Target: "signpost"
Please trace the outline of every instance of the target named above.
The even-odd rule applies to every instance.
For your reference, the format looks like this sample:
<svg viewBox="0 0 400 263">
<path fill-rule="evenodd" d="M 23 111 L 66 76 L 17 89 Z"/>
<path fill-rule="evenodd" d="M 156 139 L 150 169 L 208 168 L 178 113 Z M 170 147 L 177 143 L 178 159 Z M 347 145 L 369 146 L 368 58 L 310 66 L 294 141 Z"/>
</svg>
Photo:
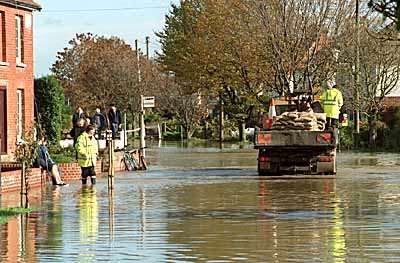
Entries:
<svg viewBox="0 0 400 263">
<path fill-rule="evenodd" d="M 140 122 L 140 148 L 144 158 L 145 156 L 145 124 L 144 120 L 145 108 L 151 108 L 155 107 L 155 97 L 153 96 L 145 96 L 141 95 L 141 103 Z"/>
<path fill-rule="evenodd" d="M 143 108 L 154 108 L 155 106 L 155 97 L 153 96 L 143 96 Z"/>
</svg>

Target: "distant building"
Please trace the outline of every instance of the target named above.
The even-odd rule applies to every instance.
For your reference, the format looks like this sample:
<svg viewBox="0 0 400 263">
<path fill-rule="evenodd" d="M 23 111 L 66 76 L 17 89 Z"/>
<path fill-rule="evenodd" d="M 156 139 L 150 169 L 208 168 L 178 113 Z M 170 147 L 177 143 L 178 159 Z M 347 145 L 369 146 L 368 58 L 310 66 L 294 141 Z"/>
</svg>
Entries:
<svg viewBox="0 0 400 263">
<path fill-rule="evenodd" d="M 12 159 L 16 148 L 16 142 L 22 136 L 23 132 L 33 125 L 34 118 L 34 85 L 33 52 L 33 11 L 41 11 L 40 5 L 30 0 L 0 0 L 0 136 L 1 140 L 0 153 Z"/>
</svg>

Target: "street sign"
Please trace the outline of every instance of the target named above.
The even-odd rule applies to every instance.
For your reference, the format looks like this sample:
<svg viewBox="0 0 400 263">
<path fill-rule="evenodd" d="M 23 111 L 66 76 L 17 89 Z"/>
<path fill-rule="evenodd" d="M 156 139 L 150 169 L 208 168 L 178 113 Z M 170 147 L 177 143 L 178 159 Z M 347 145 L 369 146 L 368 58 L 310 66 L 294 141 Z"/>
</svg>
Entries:
<svg viewBox="0 0 400 263">
<path fill-rule="evenodd" d="M 155 97 L 153 96 L 144 96 L 143 99 L 143 108 L 154 108 L 155 106 Z"/>
</svg>

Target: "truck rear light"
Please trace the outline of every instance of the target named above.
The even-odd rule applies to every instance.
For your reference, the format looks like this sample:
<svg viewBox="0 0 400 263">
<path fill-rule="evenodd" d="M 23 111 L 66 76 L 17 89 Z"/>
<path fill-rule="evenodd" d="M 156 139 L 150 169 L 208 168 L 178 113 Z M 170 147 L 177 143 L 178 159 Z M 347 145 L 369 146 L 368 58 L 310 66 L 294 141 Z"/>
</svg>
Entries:
<svg viewBox="0 0 400 263">
<path fill-rule="evenodd" d="M 272 140 L 272 135 L 270 134 L 259 133 L 257 137 L 257 142 L 258 144 L 262 144 L 267 145 L 265 144 L 270 144 Z"/>
<path fill-rule="evenodd" d="M 319 143 L 330 143 L 332 139 L 332 134 L 330 133 L 321 133 L 323 134 L 318 134 L 316 138 L 316 141 Z"/>
<path fill-rule="evenodd" d="M 268 156 L 260 156 L 259 159 L 260 162 L 267 162 L 269 160 Z"/>
<path fill-rule="evenodd" d="M 318 158 L 318 161 L 321 162 L 333 162 L 333 157 L 326 156 L 322 156 Z"/>
</svg>

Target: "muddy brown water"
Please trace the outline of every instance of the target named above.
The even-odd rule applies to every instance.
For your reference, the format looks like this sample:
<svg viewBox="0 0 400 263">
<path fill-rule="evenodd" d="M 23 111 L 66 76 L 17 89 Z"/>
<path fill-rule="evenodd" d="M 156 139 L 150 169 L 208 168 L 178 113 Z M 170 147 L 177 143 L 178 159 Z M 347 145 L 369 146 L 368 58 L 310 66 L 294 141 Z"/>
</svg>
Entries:
<svg viewBox="0 0 400 263">
<path fill-rule="evenodd" d="M 153 144 L 147 151 L 150 171 L 116 174 L 116 188 L 111 196 L 107 190 L 107 179 L 100 179 L 96 187 L 82 187 L 79 182 L 73 182 L 67 187 L 31 191 L 30 201 L 36 211 L 26 216 L 13 217 L 6 224 L 0 225 L 0 262 L 274 262 L 400 262 L 400 154 L 379 154 L 339 153 L 339 170 L 336 178 L 306 179 L 271 179 L 256 176 L 256 152 L 249 146 L 240 147 L 233 144 L 225 144 L 223 149 L 210 145 L 189 146 L 178 143 L 163 143 L 160 148 Z M 18 193 L 0 196 L 2 206 L 15 206 L 19 199 Z"/>
</svg>

